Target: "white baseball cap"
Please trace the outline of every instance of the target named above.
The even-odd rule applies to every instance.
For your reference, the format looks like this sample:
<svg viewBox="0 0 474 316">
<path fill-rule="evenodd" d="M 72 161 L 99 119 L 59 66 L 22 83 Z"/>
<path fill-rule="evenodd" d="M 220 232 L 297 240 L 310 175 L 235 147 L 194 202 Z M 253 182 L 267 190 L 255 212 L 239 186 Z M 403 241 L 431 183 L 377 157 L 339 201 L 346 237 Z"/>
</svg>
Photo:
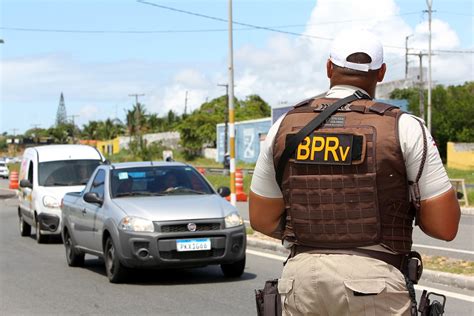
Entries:
<svg viewBox="0 0 474 316">
<path fill-rule="evenodd" d="M 375 70 L 381 67 L 383 63 L 383 47 L 381 43 L 375 35 L 368 31 L 362 30 L 353 30 L 347 31 L 341 33 L 333 40 L 330 52 L 330 59 L 332 63 L 338 66 L 366 72 L 370 70 Z M 371 57 L 371 63 L 355 63 L 347 61 L 347 57 L 355 53 L 364 53 Z"/>
</svg>

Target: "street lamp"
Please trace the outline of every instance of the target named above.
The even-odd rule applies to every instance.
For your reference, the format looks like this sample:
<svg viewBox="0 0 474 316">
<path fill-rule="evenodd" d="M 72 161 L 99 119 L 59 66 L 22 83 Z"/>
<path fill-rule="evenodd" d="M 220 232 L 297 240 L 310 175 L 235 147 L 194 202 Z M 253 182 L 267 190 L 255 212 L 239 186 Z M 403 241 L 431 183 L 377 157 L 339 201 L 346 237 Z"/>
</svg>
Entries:
<svg viewBox="0 0 474 316">
<path fill-rule="evenodd" d="M 234 102 L 234 81 L 233 58 L 233 30 L 232 7 L 232 0 L 228 0 L 228 27 L 229 61 L 228 69 L 229 81 L 228 80 L 229 88 L 229 94 L 228 98 L 229 110 L 229 124 L 230 158 L 230 188 L 231 190 L 230 201 L 233 206 L 236 206 L 235 173 L 235 128 L 234 121 L 235 123 Z"/>
<path fill-rule="evenodd" d="M 431 133 L 431 126 L 432 128 L 431 119 L 431 105 L 432 107 L 431 100 L 432 79 L 431 60 L 431 22 L 432 4 L 432 0 L 426 0 L 427 6 L 428 4 L 429 25 L 429 40 L 428 61 L 428 101 L 427 118 L 428 128 Z"/>
<path fill-rule="evenodd" d="M 414 35 L 412 34 L 405 37 L 405 79 L 407 79 L 408 75 L 408 50 L 409 52 L 408 45 L 408 39 Z"/>
</svg>

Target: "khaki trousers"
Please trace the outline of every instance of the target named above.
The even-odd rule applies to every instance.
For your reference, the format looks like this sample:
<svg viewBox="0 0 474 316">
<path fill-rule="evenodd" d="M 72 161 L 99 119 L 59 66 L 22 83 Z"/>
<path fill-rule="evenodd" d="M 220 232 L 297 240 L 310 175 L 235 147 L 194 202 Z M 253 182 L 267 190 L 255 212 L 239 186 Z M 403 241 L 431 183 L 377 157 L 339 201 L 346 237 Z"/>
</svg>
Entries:
<svg viewBox="0 0 474 316">
<path fill-rule="evenodd" d="M 278 289 L 281 295 L 283 314 L 288 316 L 301 315 L 333 315 L 337 316 L 346 315 L 410 315 L 410 299 L 403 274 L 396 268 L 380 260 L 352 255 L 330 254 L 317 254 L 301 253 L 288 261 L 283 270 L 282 276 L 278 284 Z"/>
</svg>

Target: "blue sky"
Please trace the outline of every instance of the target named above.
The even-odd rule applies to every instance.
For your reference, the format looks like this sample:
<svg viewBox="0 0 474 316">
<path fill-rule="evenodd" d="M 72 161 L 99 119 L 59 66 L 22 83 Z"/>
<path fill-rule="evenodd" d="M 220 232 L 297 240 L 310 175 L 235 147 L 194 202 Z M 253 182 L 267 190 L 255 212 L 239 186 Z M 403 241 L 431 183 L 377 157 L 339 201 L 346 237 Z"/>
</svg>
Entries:
<svg viewBox="0 0 474 316">
<path fill-rule="evenodd" d="M 227 82 L 227 66 L 228 50 L 227 23 L 218 19 L 227 19 L 227 0 L 178 0 L 172 1 L 146 0 L 150 3 L 193 13 L 188 14 L 130 0 L 58 0 L 54 1 L 34 0 L 1 0 L 0 37 L 6 42 L 0 45 L 0 81 L 1 87 L 0 132 L 21 133 L 37 125 L 45 129 L 54 124 L 60 93 L 63 91 L 68 115 L 79 115 L 75 121 L 80 126 L 90 120 L 100 120 L 117 117 L 123 120 L 126 109 L 130 109 L 134 100 L 129 94 L 144 93 L 140 99 L 149 111 L 162 115 L 171 109 L 178 113 L 183 113 L 186 91 L 188 91 L 188 109 L 193 110 L 203 102 L 224 94 L 225 90 L 216 84 Z M 341 0 L 233 0 L 234 21 L 252 25 L 272 28 L 283 32 L 274 32 L 238 25 L 234 26 L 235 95 L 241 99 L 250 94 L 258 94 L 273 106 L 286 102 L 290 103 L 325 91 L 328 85 L 324 67 L 331 38 L 344 28 L 366 28 L 375 32 L 381 39 L 385 47 L 385 58 L 388 68 L 386 81 L 404 78 L 405 36 L 413 34 L 409 41 L 410 52 L 427 51 L 427 6 L 425 0 L 361 0 L 357 1 Z M 433 0 L 433 49 L 439 51 L 433 58 L 433 78 L 437 84 L 460 84 L 473 79 L 473 53 L 459 53 L 473 50 L 473 2 L 469 0 Z M 410 65 L 418 65 L 417 57 L 410 57 Z M 204 18 L 200 14 L 217 19 Z"/>
</svg>

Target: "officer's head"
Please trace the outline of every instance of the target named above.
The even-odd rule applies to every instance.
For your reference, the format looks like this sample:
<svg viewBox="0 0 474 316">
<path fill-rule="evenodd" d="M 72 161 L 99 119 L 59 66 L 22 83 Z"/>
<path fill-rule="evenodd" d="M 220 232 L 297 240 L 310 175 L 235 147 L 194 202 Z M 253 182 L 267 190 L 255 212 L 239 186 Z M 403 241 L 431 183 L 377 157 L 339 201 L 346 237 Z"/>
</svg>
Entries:
<svg viewBox="0 0 474 316">
<path fill-rule="evenodd" d="M 375 35 L 367 31 L 359 30 L 342 31 L 333 41 L 327 63 L 327 74 L 332 86 L 340 84 L 352 85 L 363 89 L 373 96 L 375 92 L 375 87 L 377 83 L 382 81 L 386 70 L 386 66 L 383 62 L 383 49 L 382 45 Z"/>
</svg>

